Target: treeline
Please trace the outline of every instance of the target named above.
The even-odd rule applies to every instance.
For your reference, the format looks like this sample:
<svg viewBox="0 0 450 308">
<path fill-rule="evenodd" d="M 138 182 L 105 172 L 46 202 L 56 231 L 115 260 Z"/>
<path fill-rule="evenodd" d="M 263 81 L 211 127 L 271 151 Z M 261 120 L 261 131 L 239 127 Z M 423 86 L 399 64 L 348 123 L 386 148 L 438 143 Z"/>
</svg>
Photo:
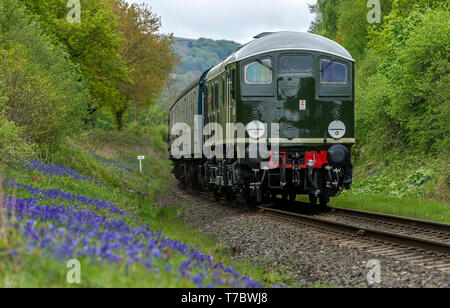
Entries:
<svg viewBox="0 0 450 308">
<path fill-rule="evenodd" d="M 209 39 L 203 38 L 196 40 L 188 40 L 179 38 L 175 38 L 175 49 L 176 55 L 182 57 L 183 60 L 180 72 L 185 73 L 189 71 L 204 71 L 209 68 L 216 65 L 227 57 L 232 53 L 236 51 L 240 44 L 232 41 L 221 40 L 217 41 Z"/>
<path fill-rule="evenodd" d="M 179 89 L 185 87 L 194 80 L 199 77 L 200 74 L 219 63 L 231 54 L 236 51 L 240 44 L 232 41 L 222 40 L 215 41 L 210 39 L 202 38 L 195 40 L 179 38 L 175 38 L 174 48 L 176 56 L 180 58 L 181 62 L 177 70 L 176 83 L 175 87 Z"/>
<path fill-rule="evenodd" d="M 450 119 L 450 62 L 450 19 L 449 2 L 445 0 L 380 0 L 381 18 L 380 23 L 369 23 L 376 6 L 368 7 L 368 0 L 319 0 L 311 7 L 311 11 L 318 14 L 309 31 L 328 37 L 340 43 L 350 51 L 357 61 L 356 83 L 357 116 L 356 120 L 358 143 L 355 153 L 360 161 L 389 161 L 403 153 L 442 155 L 447 159 L 450 148 L 450 132 L 448 123 Z M 369 1 L 373 5 L 378 1 Z"/>
<path fill-rule="evenodd" d="M 160 20 L 147 5 L 130 5 L 122 0 L 80 0 L 80 15 L 76 12 L 77 6 L 70 7 L 67 0 L 0 0 L 0 161 L 15 160 L 28 155 L 37 149 L 49 149 L 67 136 L 75 134 L 82 128 L 88 128 L 96 125 L 96 118 L 109 114 L 114 121 L 116 128 L 120 130 L 124 127 L 124 119 L 136 120 L 138 114 L 149 107 L 160 96 L 164 85 L 177 60 L 172 48 L 173 37 L 159 34 Z M 126 113 L 131 109 L 134 117 L 127 117 Z"/>
</svg>

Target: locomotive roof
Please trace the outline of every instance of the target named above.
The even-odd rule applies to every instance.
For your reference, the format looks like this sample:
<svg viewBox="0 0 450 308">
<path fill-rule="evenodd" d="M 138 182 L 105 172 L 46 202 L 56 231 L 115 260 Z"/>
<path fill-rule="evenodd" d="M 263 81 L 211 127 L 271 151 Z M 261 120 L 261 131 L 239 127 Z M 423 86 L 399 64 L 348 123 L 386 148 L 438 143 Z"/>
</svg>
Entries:
<svg viewBox="0 0 450 308">
<path fill-rule="evenodd" d="M 207 79 L 215 76 L 223 70 L 227 64 L 239 61 L 252 56 L 272 51 L 281 50 L 302 50 L 317 51 L 334 55 L 353 61 L 354 60 L 348 51 L 339 44 L 331 40 L 321 36 L 309 33 L 300 32 L 282 31 L 284 32 L 266 33 L 255 37 L 256 39 L 247 44 L 240 47 L 236 52 L 212 69 L 208 74 Z"/>
<path fill-rule="evenodd" d="M 324 37 L 310 33 L 300 32 L 292 32 L 286 31 L 284 32 L 278 32 L 270 34 L 270 33 L 256 39 L 239 49 L 235 54 L 236 58 L 235 61 L 238 61 L 247 57 L 258 54 L 271 51 L 272 50 L 279 50 L 286 49 L 293 50 L 297 49 L 304 50 L 310 50 L 319 51 L 336 55 L 353 61 L 353 59 L 349 52 L 343 47 L 337 43 Z"/>
<path fill-rule="evenodd" d="M 242 60 L 246 58 L 272 51 L 281 50 L 303 50 L 316 51 L 338 56 L 353 62 L 354 60 L 348 51 L 339 44 L 331 40 L 321 36 L 309 33 L 301 32 L 284 31 L 272 33 L 268 32 L 255 36 L 256 39 L 242 46 L 234 53 L 226 59 L 208 71 L 202 74 L 200 78 L 195 80 L 189 87 L 185 89 L 177 99 L 172 106 L 173 107 L 175 103 L 199 83 L 207 72 L 206 79 L 213 78 L 222 72 L 228 64 Z"/>
</svg>

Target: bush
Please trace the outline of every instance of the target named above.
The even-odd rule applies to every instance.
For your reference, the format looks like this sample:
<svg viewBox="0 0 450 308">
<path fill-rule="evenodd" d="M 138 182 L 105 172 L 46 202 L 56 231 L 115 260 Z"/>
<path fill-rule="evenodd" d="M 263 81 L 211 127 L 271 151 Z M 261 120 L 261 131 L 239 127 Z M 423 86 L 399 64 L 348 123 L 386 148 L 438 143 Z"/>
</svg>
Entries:
<svg viewBox="0 0 450 308">
<path fill-rule="evenodd" d="M 412 151 L 418 153 L 437 153 L 450 150 L 450 130 L 448 124 L 450 117 L 450 91 L 448 87 L 450 80 L 449 74 L 450 68 L 449 60 L 450 48 L 450 11 L 435 9 L 413 11 L 408 18 L 393 19 L 384 27 L 383 31 L 372 37 L 372 41 L 381 37 L 381 33 L 391 39 L 389 52 L 380 52 L 381 62 L 377 73 L 373 74 L 371 68 L 377 60 L 371 53 L 359 66 L 358 74 L 365 74 L 364 78 L 358 78 L 357 97 L 357 116 L 356 121 L 359 144 L 359 155 L 369 160 L 374 157 L 379 158 L 381 154 L 392 153 L 402 151 Z M 377 41 L 372 45 L 378 44 L 376 50 L 383 50 L 381 43 Z M 368 74 L 361 68 L 368 68 Z"/>
<path fill-rule="evenodd" d="M 22 133 L 21 129 L 16 126 L 13 122 L 9 121 L 4 117 L 3 106 L 7 99 L 1 96 L 0 92 L 0 168 L 5 164 L 12 164 L 27 158 L 31 157 L 34 153 L 33 146 L 22 137 Z"/>
<path fill-rule="evenodd" d="M 449 88 L 450 80 L 449 74 L 450 68 L 449 58 L 450 52 L 450 11 L 429 10 L 420 16 L 421 23 L 413 28 L 403 48 L 399 50 L 397 59 L 387 73 L 392 85 L 389 95 L 392 99 L 390 114 L 398 120 L 404 132 L 405 141 L 422 151 L 433 150 L 450 150 L 449 143 L 450 130 L 448 124 L 450 117 L 450 92 Z"/>
<path fill-rule="evenodd" d="M 52 45 L 49 39 L 41 34 L 36 24 L 27 16 L 23 7 L 15 0 L 5 0 L 0 3 L 0 81 L 0 91 L 7 99 L 5 103 L 5 114 L 6 118 L 22 129 L 27 139 L 42 146 L 54 144 L 66 136 L 76 134 L 81 127 L 87 111 L 87 105 L 90 99 L 89 92 L 78 67 L 71 62 L 68 55 Z"/>
<path fill-rule="evenodd" d="M 369 44 L 382 58 L 379 72 L 380 78 L 386 78 L 385 87 L 376 89 L 382 91 L 386 100 L 385 108 L 386 117 L 385 122 L 395 119 L 395 124 L 390 131 L 411 149 L 417 152 L 437 152 L 443 150 L 450 151 L 448 118 L 450 118 L 450 92 L 448 86 L 450 82 L 449 72 L 450 68 L 449 60 L 450 48 L 450 13 L 448 9 L 434 8 L 416 6 L 407 16 L 402 16 L 398 8 L 387 19 L 389 20 L 380 31 L 373 30 L 370 35 L 371 39 Z"/>
</svg>

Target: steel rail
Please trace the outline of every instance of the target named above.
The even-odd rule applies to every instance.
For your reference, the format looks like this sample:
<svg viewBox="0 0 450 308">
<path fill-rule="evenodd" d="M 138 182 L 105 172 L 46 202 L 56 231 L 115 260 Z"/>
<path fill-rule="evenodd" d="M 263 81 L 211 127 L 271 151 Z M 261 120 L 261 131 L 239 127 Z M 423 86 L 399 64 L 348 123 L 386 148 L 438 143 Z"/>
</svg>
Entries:
<svg viewBox="0 0 450 308">
<path fill-rule="evenodd" d="M 378 230 L 374 228 L 364 227 L 327 219 L 323 219 L 318 216 L 305 215 L 297 213 L 271 208 L 261 206 L 259 209 L 262 213 L 291 220 L 293 219 L 309 225 L 318 226 L 329 229 L 333 229 L 342 232 L 353 234 L 372 239 L 385 241 L 419 249 L 430 251 L 450 256 L 450 244 L 448 243 L 401 234 Z M 408 219 L 404 220 L 400 217 L 388 215 L 390 219 L 395 219 L 398 221 L 405 221 L 417 223 L 425 223 L 422 221 Z M 372 215 L 372 217 L 379 217 L 388 218 L 383 214 L 381 215 Z M 442 227 L 446 227 L 445 223 L 444 225 L 438 224 Z M 361 212 L 365 214 L 367 212 Z"/>
<path fill-rule="evenodd" d="M 356 235 L 365 238 L 384 241 L 417 249 L 441 254 L 446 257 L 450 257 L 450 244 L 445 242 L 422 238 L 412 235 L 408 235 L 379 230 L 375 228 L 358 225 L 321 218 L 320 212 L 316 215 L 306 215 L 289 211 L 263 206 L 256 207 L 261 213 L 266 214 L 287 220 L 294 220 L 313 227 L 321 227 L 325 229 L 334 230 L 352 235 Z M 402 224 L 406 227 L 416 227 L 431 231 L 450 232 L 450 225 L 443 223 L 433 222 L 391 215 L 350 209 L 346 209 L 330 207 L 329 209 L 333 212 L 352 215 L 356 217 L 376 219 L 381 223 L 385 220 L 396 223 Z M 196 192 L 196 195 L 210 201 L 227 205 L 235 205 L 235 202 L 229 202 L 221 198 L 218 200 L 208 192 Z M 297 203 L 303 205 L 305 204 L 301 202 L 294 202 L 294 208 Z M 238 208 L 243 209 L 243 208 L 236 206 Z"/>
<path fill-rule="evenodd" d="M 450 224 L 429 221 L 400 216 L 395 216 L 393 215 L 374 212 L 370 212 L 358 210 L 342 208 L 334 207 L 329 208 L 335 213 L 350 214 L 350 215 L 354 214 L 359 216 L 363 216 L 367 218 L 380 218 L 388 220 L 395 223 L 399 223 L 414 227 L 422 228 L 427 229 L 431 229 L 450 233 Z"/>
</svg>

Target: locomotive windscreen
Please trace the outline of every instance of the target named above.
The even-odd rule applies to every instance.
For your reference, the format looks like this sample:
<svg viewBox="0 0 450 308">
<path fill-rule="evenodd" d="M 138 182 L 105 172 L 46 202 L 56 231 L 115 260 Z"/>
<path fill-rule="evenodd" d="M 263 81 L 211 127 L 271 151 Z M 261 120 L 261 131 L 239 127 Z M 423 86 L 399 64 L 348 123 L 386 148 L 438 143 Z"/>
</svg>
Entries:
<svg viewBox="0 0 450 308">
<path fill-rule="evenodd" d="M 308 72 L 312 70 L 313 62 L 313 57 L 310 55 L 285 55 L 280 58 L 280 72 L 283 73 L 304 72 Z"/>
</svg>

